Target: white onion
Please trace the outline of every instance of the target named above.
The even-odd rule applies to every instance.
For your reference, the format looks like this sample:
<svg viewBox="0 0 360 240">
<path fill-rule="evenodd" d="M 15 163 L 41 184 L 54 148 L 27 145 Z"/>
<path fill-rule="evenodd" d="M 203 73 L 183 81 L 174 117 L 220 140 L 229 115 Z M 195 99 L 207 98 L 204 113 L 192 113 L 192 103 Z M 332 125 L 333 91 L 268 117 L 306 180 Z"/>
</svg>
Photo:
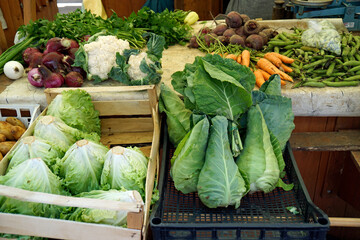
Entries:
<svg viewBox="0 0 360 240">
<path fill-rule="evenodd" d="M 10 79 L 15 80 L 21 78 L 24 74 L 24 68 L 22 64 L 16 61 L 8 61 L 4 66 L 4 72 L 5 76 L 9 78 Z"/>
</svg>

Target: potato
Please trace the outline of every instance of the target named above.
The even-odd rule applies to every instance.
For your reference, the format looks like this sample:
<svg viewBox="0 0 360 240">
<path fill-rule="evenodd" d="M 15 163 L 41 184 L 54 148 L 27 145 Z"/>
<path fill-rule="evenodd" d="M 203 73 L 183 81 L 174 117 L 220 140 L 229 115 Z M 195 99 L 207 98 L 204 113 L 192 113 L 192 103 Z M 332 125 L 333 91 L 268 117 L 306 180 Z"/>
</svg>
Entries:
<svg viewBox="0 0 360 240">
<path fill-rule="evenodd" d="M 12 127 L 14 127 L 13 125 L 9 123 L 4 121 L 0 121 L 0 133 L 4 135 L 5 135 L 7 140 L 13 140 L 15 139 L 12 133 L 11 132 Z"/>
<path fill-rule="evenodd" d="M 0 162 L 3 158 L 3 156 L 1 152 L 0 153 Z"/>
<path fill-rule="evenodd" d="M 26 129 L 26 127 L 18 118 L 14 117 L 7 117 L 5 121 L 13 125 L 14 126 L 18 126 L 23 128 Z"/>
<path fill-rule="evenodd" d="M 17 141 L 6 141 L 4 142 L 0 142 L 0 151 L 3 156 L 5 156 L 16 142 Z"/>
<path fill-rule="evenodd" d="M 18 140 L 23 134 L 23 133 L 27 130 L 19 126 L 14 126 L 11 128 L 11 132 L 13 136 L 16 139 L 14 140 Z"/>
<path fill-rule="evenodd" d="M 0 142 L 2 142 L 6 141 L 6 136 L 5 135 L 0 133 Z"/>
</svg>

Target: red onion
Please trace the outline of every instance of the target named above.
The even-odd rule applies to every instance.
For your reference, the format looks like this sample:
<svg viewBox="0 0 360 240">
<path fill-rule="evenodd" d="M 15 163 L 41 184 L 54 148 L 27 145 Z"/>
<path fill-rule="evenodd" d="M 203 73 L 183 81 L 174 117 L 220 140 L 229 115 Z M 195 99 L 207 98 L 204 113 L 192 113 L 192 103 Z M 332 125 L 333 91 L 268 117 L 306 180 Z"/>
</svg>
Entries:
<svg viewBox="0 0 360 240">
<path fill-rule="evenodd" d="M 29 64 L 32 58 L 33 54 L 38 53 L 40 53 L 39 49 L 31 47 L 27 48 L 26 48 L 23 53 L 23 59 L 27 65 L 28 64 Z"/>
<path fill-rule="evenodd" d="M 51 72 L 48 68 L 44 66 L 40 66 L 39 69 L 39 71 L 43 77 L 44 81 L 44 87 L 47 88 L 53 88 L 60 87 L 63 85 L 64 81 L 64 77 L 59 73 Z"/>
<path fill-rule="evenodd" d="M 56 52 L 50 52 L 43 56 L 42 63 L 45 66 L 54 72 L 63 72 L 64 70 L 64 66 L 62 60 L 64 56 L 60 53 Z"/>
<path fill-rule="evenodd" d="M 44 79 L 42 75 L 39 70 L 39 68 L 32 68 L 28 73 L 27 77 L 30 84 L 36 87 L 43 87 L 44 85 Z"/>
<path fill-rule="evenodd" d="M 65 82 L 67 86 L 72 87 L 81 87 L 83 83 L 84 82 L 83 77 L 80 73 L 76 72 L 69 72 L 65 77 Z"/>
</svg>

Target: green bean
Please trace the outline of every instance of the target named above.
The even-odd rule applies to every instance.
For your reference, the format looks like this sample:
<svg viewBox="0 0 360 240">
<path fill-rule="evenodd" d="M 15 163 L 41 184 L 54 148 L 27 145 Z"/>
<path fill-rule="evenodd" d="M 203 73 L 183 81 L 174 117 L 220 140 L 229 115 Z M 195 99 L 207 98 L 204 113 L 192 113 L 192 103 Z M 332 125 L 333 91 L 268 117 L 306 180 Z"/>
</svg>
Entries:
<svg viewBox="0 0 360 240">
<path fill-rule="evenodd" d="M 292 86 L 292 89 L 297 88 L 302 86 L 304 82 L 302 81 L 301 81 L 297 83 Z"/>
<path fill-rule="evenodd" d="M 325 69 L 317 69 L 313 71 L 315 73 L 324 74 L 328 71 Z"/>
<path fill-rule="evenodd" d="M 349 81 L 360 80 L 360 75 L 356 75 L 354 76 L 349 77 L 342 79 L 345 81 Z"/>
<path fill-rule="evenodd" d="M 360 61 L 347 61 L 349 62 L 344 62 L 343 65 L 346 66 L 359 66 L 360 65 Z"/>
<path fill-rule="evenodd" d="M 314 82 L 318 81 L 322 79 L 322 76 L 316 76 L 318 77 L 308 78 L 307 77 L 306 81 L 313 82 Z"/>
<path fill-rule="evenodd" d="M 357 53 L 353 56 L 357 59 L 356 60 L 360 61 L 360 54 Z"/>
<path fill-rule="evenodd" d="M 350 52 L 349 55 L 350 56 L 354 56 L 355 52 L 356 54 L 357 49 L 354 47 L 356 46 L 352 47 Z"/>
<path fill-rule="evenodd" d="M 329 59 L 323 59 L 316 61 L 309 64 L 304 65 L 303 67 L 304 69 L 308 69 L 319 65 L 324 63 Z"/>
<path fill-rule="evenodd" d="M 304 59 L 307 63 L 309 60 L 309 53 L 307 52 L 306 51 L 304 55 Z"/>
<path fill-rule="evenodd" d="M 324 57 L 329 59 L 330 58 L 335 58 L 335 56 L 333 55 L 324 55 Z"/>
<path fill-rule="evenodd" d="M 290 49 L 281 54 L 286 56 L 290 54 L 292 54 L 290 53 L 294 50 Z"/>
<path fill-rule="evenodd" d="M 350 72 L 355 72 L 360 70 L 360 66 L 355 66 L 357 67 L 354 67 L 348 70 Z"/>
<path fill-rule="evenodd" d="M 340 82 L 333 82 L 324 80 L 322 83 L 326 84 L 327 86 L 336 87 L 354 86 L 358 86 L 359 82 L 360 81 L 350 81 L 344 82 L 346 81 Z"/>
<path fill-rule="evenodd" d="M 274 48 L 274 52 L 279 53 L 280 50 L 278 46 L 275 46 Z"/>
<path fill-rule="evenodd" d="M 353 35 L 350 33 L 349 32 L 347 42 L 350 43 L 351 43 L 353 39 Z"/>
<path fill-rule="evenodd" d="M 347 46 L 343 49 L 342 54 L 342 56 L 346 56 L 349 55 L 350 49 L 350 48 L 351 47 Z"/>
<path fill-rule="evenodd" d="M 270 44 L 274 46 L 286 46 L 292 44 L 294 44 L 294 41 L 288 41 L 284 42 L 286 41 L 281 41 L 277 40 L 277 41 L 272 40 L 267 43 Z"/>
<path fill-rule="evenodd" d="M 317 48 L 306 46 L 302 46 L 304 47 L 299 48 L 305 51 L 319 52 L 320 50 Z"/>
<path fill-rule="evenodd" d="M 337 73 L 332 73 L 331 76 L 333 76 L 337 77 L 346 75 L 346 73 L 342 72 L 335 72 Z"/>
<path fill-rule="evenodd" d="M 343 47 L 347 46 L 347 41 L 348 39 L 346 35 L 345 34 L 342 36 L 342 40 L 341 44 Z"/>
<path fill-rule="evenodd" d="M 323 82 L 319 82 L 309 81 L 310 82 L 306 82 L 302 85 L 304 86 L 311 87 L 317 87 L 321 88 L 326 86 Z"/>
<path fill-rule="evenodd" d="M 303 46 L 303 44 L 301 43 L 295 43 L 297 44 L 288 45 L 284 47 L 284 49 L 288 49 L 299 48 Z"/>
<path fill-rule="evenodd" d="M 329 76 L 333 73 L 336 63 L 334 60 L 330 65 L 326 72 L 326 75 Z"/>
<path fill-rule="evenodd" d="M 329 77 L 325 79 L 327 81 L 331 81 L 335 80 L 336 77 Z"/>
</svg>

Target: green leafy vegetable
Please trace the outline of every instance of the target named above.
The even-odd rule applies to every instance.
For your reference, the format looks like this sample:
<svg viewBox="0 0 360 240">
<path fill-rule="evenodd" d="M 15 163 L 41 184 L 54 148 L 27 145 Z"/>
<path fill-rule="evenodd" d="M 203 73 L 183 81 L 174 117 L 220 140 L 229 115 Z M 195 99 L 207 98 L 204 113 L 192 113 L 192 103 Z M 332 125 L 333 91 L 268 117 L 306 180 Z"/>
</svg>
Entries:
<svg viewBox="0 0 360 240">
<path fill-rule="evenodd" d="M 100 123 L 99 112 L 95 109 L 89 93 L 84 90 L 78 89 L 74 90 L 67 90 L 56 96 L 54 100 L 48 105 L 47 115 L 51 115 L 59 118 L 64 121 L 67 125 L 80 130 L 84 132 L 90 133 L 95 132 L 100 136 L 101 132 L 101 127 Z"/>
<path fill-rule="evenodd" d="M 89 134 L 81 131 L 77 129 L 71 127 L 66 124 L 59 118 L 48 115 L 46 116 L 41 116 L 35 126 L 34 131 L 34 136 L 45 140 L 51 144 L 56 146 L 60 150 L 65 153 L 72 144 L 79 140 L 84 139 L 93 140 L 91 141 L 99 142 L 100 138 L 98 134 L 94 133 Z"/>
<path fill-rule="evenodd" d="M 49 168 L 53 170 L 53 167 L 57 160 L 58 159 L 63 157 L 64 153 L 55 146 L 46 141 L 36 137 L 32 136 L 27 136 L 29 137 L 22 138 L 19 143 L 14 150 L 9 153 L 9 159 L 10 161 L 7 170 L 7 172 L 14 167 L 28 159 L 35 158 L 40 158 L 46 163 Z"/>
<path fill-rule="evenodd" d="M 258 104 L 262 112 L 268 128 L 275 136 L 278 140 L 280 144 L 281 149 L 284 150 L 286 144 L 290 137 L 292 132 L 295 127 L 294 120 L 294 115 L 292 109 L 292 102 L 290 98 L 285 97 L 281 96 L 279 91 L 280 85 L 280 78 L 276 75 L 268 80 L 266 85 L 258 91 L 253 91 L 252 96 L 254 104 Z"/>
<path fill-rule="evenodd" d="M 185 194 L 197 191 L 197 187 L 199 175 L 204 163 L 206 149 L 207 145 L 209 130 L 209 120 L 205 117 L 195 125 L 192 129 L 183 139 L 178 146 L 171 160 L 172 166 L 170 171 L 173 181 L 174 179 L 175 188 Z"/>
<path fill-rule="evenodd" d="M 272 191 L 277 186 L 279 182 L 283 183 L 280 178 L 280 173 L 284 165 L 280 166 L 278 164 L 283 162 L 282 156 L 279 144 L 275 137 L 271 137 L 259 105 L 255 105 L 250 108 L 248 112 L 247 129 L 243 152 L 237 157 L 236 163 L 241 170 L 248 176 L 250 184 L 250 189 L 252 192 L 261 191 L 267 193 Z"/>
<path fill-rule="evenodd" d="M 61 214 L 61 218 L 64 219 L 82 222 L 105 224 L 125 227 L 127 222 L 127 211 L 118 211 L 97 209 L 81 208 L 68 208 Z M 82 193 L 76 196 L 85 198 L 110 200 L 122 202 L 128 202 L 137 203 L 141 196 L 136 196 L 137 193 L 134 191 L 127 191 L 123 190 L 121 191 L 113 189 L 107 191 L 101 190 L 95 190 L 88 192 Z"/>
<path fill-rule="evenodd" d="M 241 174 L 234 161 L 230 148 L 227 131 L 228 120 L 222 116 L 216 116 L 211 120 L 212 124 L 210 131 L 210 135 L 204 165 L 200 173 L 197 187 L 200 200 L 209 208 L 226 207 L 233 204 L 237 209 L 240 205 L 241 199 L 248 191 L 246 183 L 242 177 Z"/>
<path fill-rule="evenodd" d="M 166 113 L 167 117 L 166 119 L 168 128 L 169 136 L 171 143 L 176 147 L 179 143 L 190 130 L 190 117 L 192 113 L 190 110 L 186 109 L 184 103 L 177 94 L 166 85 L 162 83 L 160 87 L 161 90 L 159 103 L 160 105 L 160 111 Z"/>
<path fill-rule="evenodd" d="M 0 184 L 13 187 L 19 188 L 30 191 L 64 195 L 68 195 L 68 193 L 62 188 L 60 179 L 55 174 L 54 175 L 41 158 L 32 158 L 34 159 L 29 159 L 15 166 L 5 175 L 0 177 Z M 25 202 L 11 198 L 0 196 L 0 211 L 3 212 L 48 217 L 54 218 L 59 216 L 61 208 L 55 205 L 51 205 L 31 202 Z"/>
<path fill-rule="evenodd" d="M 145 30 L 156 34 L 165 37 L 166 47 L 173 45 L 177 43 L 184 45 L 190 39 L 191 35 L 192 28 L 188 25 L 184 24 L 184 20 L 188 13 L 188 12 L 180 10 L 174 11 L 170 11 L 167 9 L 160 13 L 157 13 L 147 7 L 142 7 L 137 13 L 133 12 L 129 17 L 124 20 L 128 23 L 130 23 L 136 28 L 146 29 Z"/>
<path fill-rule="evenodd" d="M 104 189 L 120 189 L 124 188 L 128 190 L 135 190 L 139 192 L 144 198 L 145 194 L 145 184 L 147 172 L 148 159 L 142 152 L 141 150 L 136 147 L 130 148 L 132 147 L 125 148 L 118 146 L 108 151 L 105 157 L 105 161 L 103 169 L 101 175 L 101 184 Z"/>
</svg>

